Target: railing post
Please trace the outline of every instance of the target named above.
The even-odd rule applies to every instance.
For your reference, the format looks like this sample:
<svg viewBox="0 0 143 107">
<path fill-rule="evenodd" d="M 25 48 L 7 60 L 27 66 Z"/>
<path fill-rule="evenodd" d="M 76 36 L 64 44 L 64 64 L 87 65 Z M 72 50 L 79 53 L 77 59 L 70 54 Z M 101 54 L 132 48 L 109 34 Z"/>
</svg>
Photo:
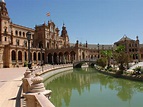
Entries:
<svg viewBox="0 0 143 107">
<path fill-rule="evenodd" d="M 23 81 L 22 88 L 23 86 L 23 91 L 24 93 L 29 92 L 31 83 L 31 71 L 27 70 L 26 71 L 24 74 L 24 78 L 21 80 Z M 29 84 L 29 82 L 30 82 L 30 83 Z"/>
<path fill-rule="evenodd" d="M 30 88 L 29 93 L 24 94 L 24 96 L 26 99 L 26 107 L 42 107 L 38 105 L 41 103 L 38 102 L 36 98 L 37 94 L 41 94 L 45 95 L 45 98 L 42 100 L 49 98 L 51 94 L 52 91 L 50 90 L 45 90 L 44 84 L 42 82 L 43 80 L 44 79 L 36 74 L 36 76 L 31 79 L 32 83 Z"/>
</svg>

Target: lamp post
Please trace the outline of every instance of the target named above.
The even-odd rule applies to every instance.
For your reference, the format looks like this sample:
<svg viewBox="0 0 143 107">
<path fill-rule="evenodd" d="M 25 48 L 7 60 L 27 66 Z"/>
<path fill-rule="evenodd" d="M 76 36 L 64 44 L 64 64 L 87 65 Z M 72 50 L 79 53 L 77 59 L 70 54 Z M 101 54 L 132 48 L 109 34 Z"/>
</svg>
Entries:
<svg viewBox="0 0 143 107">
<path fill-rule="evenodd" d="M 42 53 L 43 49 L 42 43 L 40 43 L 41 53 L 41 63 L 42 73 L 43 71 L 43 57 Z"/>
<path fill-rule="evenodd" d="M 98 60 L 99 58 L 99 42 L 98 44 Z"/>
<path fill-rule="evenodd" d="M 28 31 L 26 34 L 28 42 L 28 68 L 31 69 L 31 63 L 30 58 L 31 60 L 30 55 L 30 44 L 31 36 L 31 32 Z"/>
</svg>

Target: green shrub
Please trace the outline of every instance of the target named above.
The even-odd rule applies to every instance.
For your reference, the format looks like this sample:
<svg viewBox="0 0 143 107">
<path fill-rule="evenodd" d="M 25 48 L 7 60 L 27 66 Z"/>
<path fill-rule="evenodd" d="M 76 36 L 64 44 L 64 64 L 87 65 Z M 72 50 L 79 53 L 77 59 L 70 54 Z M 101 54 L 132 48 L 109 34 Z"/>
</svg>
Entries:
<svg viewBox="0 0 143 107">
<path fill-rule="evenodd" d="M 134 69 L 132 70 L 136 71 L 141 71 L 141 66 L 138 66 Z"/>
<path fill-rule="evenodd" d="M 107 69 L 109 70 L 107 71 L 112 71 L 114 69 L 111 67 Z"/>
<path fill-rule="evenodd" d="M 28 66 L 28 62 L 26 60 L 24 63 L 24 67 L 27 67 Z"/>
</svg>

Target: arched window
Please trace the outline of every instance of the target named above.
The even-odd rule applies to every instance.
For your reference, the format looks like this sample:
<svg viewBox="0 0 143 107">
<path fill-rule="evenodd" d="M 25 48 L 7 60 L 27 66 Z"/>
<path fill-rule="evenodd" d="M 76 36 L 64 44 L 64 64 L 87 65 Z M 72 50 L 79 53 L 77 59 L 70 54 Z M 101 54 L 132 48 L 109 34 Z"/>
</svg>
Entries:
<svg viewBox="0 0 143 107">
<path fill-rule="evenodd" d="M 15 33 L 16 37 L 18 35 L 18 31 L 16 29 Z"/>
<path fill-rule="evenodd" d="M 18 61 L 22 61 L 22 52 L 20 51 L 18 51 Z"/>
<path fill-rule="evenodd" d="M 12 61 L 16 61 L 16 52 L 13 50 L 11 53 L 11 59 Z"/>
<path fill-rule="evenodd" d="M 21 36 L 21 31 L 19 31 L 19 36 Z"/>
<path fill-rule="evenodd" d="M 49 50 L 49 42 L 47 42 L 47 47 Z"/>
<path fill-rule="evenodd" d="M 25 32 L 23 32 L 23 37 L 25 37 Z"/>
<path fill-rule="evenodd" d="M 34 61 L 36 61 L 36 53 L 35 51 L 33 57 L 34 55 Z"/>
<path fill-rule="evenodd" d="M 39 62 L 41 59 L 41 55 L 42 54 L 38 53 L 38 58 Z"/>
<path fill-rule="evenodd" d="M 5 36 L 5 41 L 7 41 L 7 38 Z"/>
</svg>

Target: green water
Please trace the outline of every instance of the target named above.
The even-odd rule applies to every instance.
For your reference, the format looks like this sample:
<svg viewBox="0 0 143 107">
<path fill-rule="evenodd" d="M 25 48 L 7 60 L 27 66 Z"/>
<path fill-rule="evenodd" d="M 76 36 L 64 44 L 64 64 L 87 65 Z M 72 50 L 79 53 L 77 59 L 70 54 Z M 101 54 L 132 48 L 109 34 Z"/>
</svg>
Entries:
<svg viewBox="0 0 143 107">
<path fill-rule="evenodd" d="M 143 107 L 143 83 L 139 82 L 135 82 L 127 80 L 112 77 L 104 75 L 100 73 L 96 72 L 96 70 L 91 68 L 85 68 L 83 69 L 72 69 L 74 70 L 63 72 L 65 73 L 58 74 L 52 77 L 45 81 L 45 85 L 47 89 L 51 89 L 52 90 L 51 101 L 56 107 Z"/>
</svg>

